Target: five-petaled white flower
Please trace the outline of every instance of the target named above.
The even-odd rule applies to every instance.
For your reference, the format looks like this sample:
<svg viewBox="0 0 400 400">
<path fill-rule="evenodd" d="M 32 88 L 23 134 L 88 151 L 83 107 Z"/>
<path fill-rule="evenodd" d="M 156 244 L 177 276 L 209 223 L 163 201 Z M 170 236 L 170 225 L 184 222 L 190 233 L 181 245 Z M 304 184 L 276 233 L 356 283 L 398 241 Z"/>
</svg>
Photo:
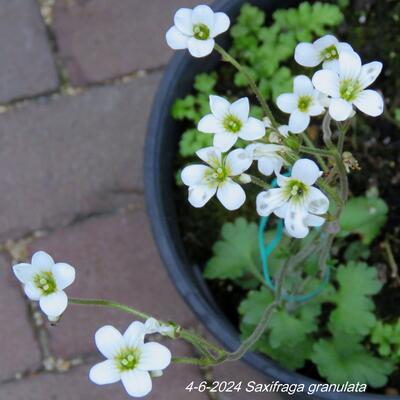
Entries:
<svg viewBox="0 0 400 400">
<path fill-rule="evenodd" d="M 251 155 L 253 159 L 258 161 L 258 168 L 261 173 L 269 177 L 272 173 L 279 174 L 282 166 L 286 163 L 282 155 L 290 150 L 286 147 L 278 144 L 272 144 L 254 143 L 256 144 L 251 144 L 246 147 L 246 151 Z"/>
<path fill-rule="evenodd" d="M 23 285 L 24 290 L 29 299 L 39 301 L 40 308 L 48 317 L 50 321 L 55 321 L 66 310 L 68 303 L 68 298 L 64 289 L 72 284 L 75 279 L 75 269 L 67 263 L 55 263 L 52 257 L 48 254 L 42 251 L 38 251 L 32 256 L 31 264 L 27 263 L 21 263 L 13 266 L 14 273 L 18 279 Z"/>
<path fill-rule="evenodd" d="M 210 7 L 206 5 L 199 5 L 192 10 L 187 8 L 182 8 L 177 11 L 174 18 L 174 26 L 169 29 L 166 34 L 166 39 L 169 46 L 175 50 L 188 49 L 191 55 L 195 57 L 204 57 L 210 54 L 213 50 L 215 43 L 214 38 L 218 35 L 227 31 L 230 25 L 229 17 L 224 13 L 220 12 L 214 13 Z"/>
<path fill-rule="evenodd" d="M 377 92 L 373 90 L 364 90 L 375 81 L 382 69 L 382 63 L 376 61 L 363 65 L 358 54 L 354 52 L 342 52 L 339 56 L 339 72 L 335 72 L 330 70 L 321 70 L 316 72 L 313 77 L 312 81 L 317 90 L 331 97 L 329 108 L 329 113 L 332 118 L 337 121 L 343 121 L 347 119 L 351 116 L 353 109 L 353 105 L 366 114 L 373 116 L 377 116 L 383 113 L 384 105 L 382 96 Z"/>
<path fill-rule="evenodd" d="M 307 67 L 315 67 L 322 62 L 323 69 L 338 71 L 339 67 L 338 58 L 339 60 L 339 54 L 344 51 L 353 52 L 352 47 L 347 43 L 339 42 L 337 38 L 332 35 L 326 35 L 311 43 L 301 42 L 296 46 L 294 58 L 298 64 Z"/>
<path fill-rule="evenodd" d="M 161 371 L 167 367 L 171 361 L 171 354 L 168 348 L 156 342 L 152 342 L 144 343 L 145 333 L 145 327 L 143 323 L 136 321 L 131 324 L 123 335 L 113 326 L 105 326 L 99 329 L 95 335 L 95 341 L 99 351 L 108 359 L 93 366 L 90 371 L 89 378 L 95 383 L 101 385 L 116 383 L 121 380 L 128 394 L 133 397 L 142 397 L 147 395 L 152 389 L 152 380 L 149 372 L 156 372 Z"/>
<path fill-rule="evenodd" d="M 263 121 L 257 119 L 249 116 L 250 107 L 248 98 L 242 98 L 236 101 L 232 104 L 222 97 L 210 95 L 210 107 L 212 113 L 205 116 L 199 121 L 198 130 L 202 132 L 215 134 L 213 144 L 222 151 L 228 151 L 236 142 L 238 138 L 244 139 L 249 141 L 259 139 L 265 135 L 265 126 Z"/>
<path fill-rule="evenodd" d="M 244 191 L 240 185 L 232 180 L 233 177 L 238 177 L 251 166 L 252 159 L 248 153 L 242 149 L 237 149 L 224 156 L 218 148 L 212 147 L 207 147 L 196 152 L 199 158 L 209 165 L 192 165 L 185 167 L 182 171 L 181 176 L 183 183 L 189 187 L 189 201 L 194 207 L 199 208 L 204 206 L 211 198 L 215 194 L 224 207 L 230 210 L 236 210 L 244 203 L 246 196 Z"/>
<path fill-rule="evenodd" d="M 268 216 L 272 213 L 281 218 L 283 218 L 286 230 L 289 235 L 296 238 L 304 238 L 309 232 L 309 226 L 321 226 L 325 221 L 324 217 L 318 216 L 327 213 L 329 206 L 329 200 L 321 191 L 313 186 L 322 173 L 314 161 L 307 159 L 301 159 L 296 161 L 292 169 L 291 177 L 287 177 L 277 174 L 277 181 L 280 188 L 275 188 L 259 193 L 256 201 L 258 214 L 262 216 Z"/>
<path fill-rule="evenodd" d="M 289 123 L 289 130 L 293 133 L 301 133 L 307 128 L 310 122 L 310 116 L 315 116 L 323 113 L 324 108 L 320 101 L 321 97 L 319 92 L 315 90 L 310 79 L 303 75 L 301 75 L 294 78 L 294 93 L 289 93 L 281 94 L 277 99 L 277 104 L 280 110 L 290 114 Z"/>
</svg>

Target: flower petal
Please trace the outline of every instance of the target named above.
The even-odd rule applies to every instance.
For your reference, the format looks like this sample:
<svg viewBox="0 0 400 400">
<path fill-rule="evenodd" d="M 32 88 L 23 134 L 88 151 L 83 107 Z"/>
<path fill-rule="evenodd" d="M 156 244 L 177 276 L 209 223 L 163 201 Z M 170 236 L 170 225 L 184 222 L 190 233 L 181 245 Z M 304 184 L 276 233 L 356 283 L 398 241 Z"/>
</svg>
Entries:
<svg viewBox="0 0 400 400">
<path fill-rule="evenodd" d="M 222 161 L 222 157 L 221 150 L 215 147 L 210 146 L 210 147 L 203 148 L 197 151 L 196 154 L 200 159 L 208 164 L 214 168 L 216 168 L 220 166 Z"/>
<path fill-rule="evenodd" d="M 306 216 L 307 218 L 307 213 L 305 209 L 302 204 L 293 201 L 289 201 L 284 221 L 286 232 L 292 237 L 301 239 L 307 236 L 309 232 L 308 228 L 305 224 Z"/>
<path fill-rule="evenodd" d="M 337 121 L 343 121 L 349 118 L 353 109 L 352 104 L 345 100 L 340 98 L 336 98 L 338 99 L 332 99 L 330 104 L 329 107 L 329 113 L 332 118 Z"/>
<path fill-rule="evenodd" d="M 172 49 L 176 50 L 180 50 L 185 49 L 188 47 L 188 43 L 189 37 L 180 32 L 175 26 L 172 26 L 166 33 L 166 39 L 167 43 Z"/>
<path fill-rule="evenodd" d="M 238 100 L 231 104 L 229 109 L 229 113 L 234 115 L 239 118 L 242 122 L 243 123 L 245 123 L 249 117 L 249 113 L 250 109 L 249 101 L 247 97 L 245 97 Z"/>
<path fill-rule="evenodd" d="M 222 33 L 226 32 L 229 28 L 230 24 L 230 20 L 228 16 L 226 14 L 221 12 L 218 12 L 214 14 L 214 25 L 210 32 L 211 37 L 214 37 Z"/>
<path fill-rule="evenodd" d="M 314 89 L 313 85 L 311 81 L 307 76 L 303 75 L 299 75 L 294 78 L 294 82 L 293 86 L 294 88 L 294 93 L 300 96 L 309 95 L 313 95 Z"/>
<path fill-rule="evenodd" d="M 322 226 L 325 222 L 325 219 L 319 216 L 311 214 L 310 214 L 306 217 L 305 222 L 305 223 L 307 226 L 318 227 Z"/>
<path fill-rule="evenodd" d="M 294 57 L 296 62 L 301 65 L 307 67 L 314 67 L 321 63 L 321 58 L 319 53 L 311 43 L 299 43 L 296 47 Z"/>
<path fill-rule="evenodd" d="M 194 25 L 199 24 L 203 24 L 207 26 L 208 28 L 212 29 L 214 26 L 214 13 L 210 7 L 206 5 L 199 5 L 194 8 L 192 14 L 192 24 Z"/>
<path fill-rule="evenodd" d="M 282 125 L 278 127 L 278 130 L 281 135 L 285 137 L 288 137 L 289 133 L 289 126 L 287 125 Z"/>
<path fill-rule="evenodd" d="M 313 160 L 303 158 L 296 161 L 292 169 L 291 178 L 299 180 L 308 185 L 313 185 L 321 175 L 321 171 L 319 169 L 317 164 Z"/>
<path fill-rule="evenodd" d="M 333 45 L 335 45 L 338 43 L 338 39 L 334 36 L 329 34 L 327 34 L 313 42 L 313 46 L 314 46 L 316 50 L 320 52 Z"/>
<path fill-rule="evenodd" d="M 209 133 L 217 133 L 223 131 L 223 127 L 220 121 L 212 114 L 208 114 L 201 119 L 198 124 L 198 129 L 200 132 Z"/>
<path fill-rule="evenodd" d="M 51 271 L 52 268 L 54 264 L 54 260 L 53 259 L 50 255 L 43 251 L 37 251 L 39 252 L 34 253 L 32 257 L 31 263 L 34 267 L 38 268 L 39 271 L 43 271 L 43 270 L 47 271 Z"/>
<path fill-rule="evenodd" d="M 309 213 L 316 214 L 324 214 L 328 211 L 329 207 L 329 200 L 325 194 L 320 190 L 319 189 L 314 187 L 310 187 L 309 190 L 309 195 L 307 201 L 307 209 Z"/>
<path fill-rule="evenodd" d="M 360 110 L 366 114 L 374 117 L 378 116 L 382 114 L 384 110 L 384 104 L 382 96 L 377 92 L 373 90 L 367 90 L 363 91 L 359 94 L 353 104 Z"/>
<path fill-rule="evenodd" d="M 315 116 L 319 115 L 323 113 L 325 109 L 321 104 L 317 104 L 315 103 L 311 105 L 308 111 L 309 115 L 311 116 Z"/>
<path fill-rule="evenodd" d="M 189 36 L 193 36 L 192 12 L 192 10 L 188 8 L 180 8 L 176 13 L 174 17 L 174 23 L 178 30 L 182 33 Z"/>
<path fill-rule="evenodd" d="M 53 317 L 58 317 L 64 312 L 67 307 L 68 303 L 68 298 L 64 291 L 60 290 L 49 295 L 43 296 L 40 297 L 40 307 L 43 312 L 48 316 Z"/>
<path fill-rule="evenodd" d="M 20 263 L 13 266 L 13 271 L 15 275 L 20 282 L 25 284 L 33 280 L 33 278 L 38 271 L 33 265 L 26 263 Z"/>
<path fill-rule="evenodd" d="M 292 113 L 297 107 L 298 100 L 298 96 L 296 94 L 292 93 L 286 93 L 279 95 L 276 101 L 278 108 L 282 111 L 286 113 Z"/>
<path fill-rule="evenodd" d="M 217 191 L 217 187 L 211 187 L 208 185 L 196 185 L 190 187 L 189 190 L 188 200 L 192 206 L 196 208 L 200 208 L 204 206 L 211 198 L 216 192 Z"/>
<path fill-rule="evenodd" d="M 102 327 L 98 329 L 95 335 L 95 342 L 98 349 L 105 357 L 111 359 L 115 357 L 121 349 L 125 347 L 125 342 L 120 332 L 112 326 L 108 325 Z"/>
<path fill-rule="evenodd" d="M 235 176 L 239 175 L 245 171 L 251 166 L 252 162 L 252 158 L 246 150 L 242 149 L 236 149 L 229 153 L 226 158 L 225 165 L 229 172 L 229 176 Z"/>
<path fill-rule="evenodd" d="M 143 397 L 150 393 L 152 389 L 152 383 L 150 375 L 147 371 L 142 371 L 137 369 L 131 371 L 123 372 L 121 375 L 121 379 L 124 387 L 128 394 L 133 397 Z"/>
<path fill-rule="evenodd" d="M 28 283 L 24 285 L 24 291 L 26 295 L 30 300 L 37 301 L 39 300 L 42 294 L 41 290 L 36 287 L 32 282 L 28 282 Z"/>
<path fill-rule="evenodd" d="M 359 55 L 355 52 L 350 52 L 344 51 L 339 54 L 339 63 L 340 79 L 357 79 L 360 73 L 361 69 L 361 60 Z"/>
<path fill-rule="evenodd" d="M 264 175 L 269 176 L 273 173 L 280 173 L 280 171 L 283 165 L 283 163 L 282 159 L 275 157 L 263 157 L 259 159 L 258 164 L 258 168 L 260 172 Z"/>
<path fill-rule="evenodd" d="M 223 120 L 225 116 L 229 113 L 230 104 L 229 101 L 224 98 L 220 96 L 212 95 L 210 95 L 209 100 L 210 108 L 215 117 L 220 120 Z"/>
<path fill-rule="evenodd" d="M 246 123 L 242 128 L 239 134 L 239 137 L 245 140 L 254 140 L 262 138 L 265 134 L 265 127 L 263 122 L 253 117 L 249 117 Z"/>
<path fill-rule="evenodd" d="M 333 59 L 331 60 L 325 60 L 322 65 L 323 70 L 330 70 L 338 74 L 339 72 L 339 63 L 338 59 Z"/>
<path fill-rule="evenodd" d="M 230 211 L 235 210 L 241 207 L 245 201 L 246 197 L 245 193 L 241 186 L 228 178 L 223 184 L 219 186 L 217 193 L 217 197 L 224 207 Z"/>
<path fill-rule="evenodd" d="M 283 190 L 280 188 L 274 188 L 262 192 L 257 195 L 256 202 L 257 213 L 261 216 L 268 216 L 277 209 L 285 204 L 285 198 Z"/>
<path fill-rule="evenodd" d="M 123 336 L 125 342 L 128 347 L 135 348 L 143 345 L 144 341 L 145 331 L 145 326 L 142 322 L 138 321 L 133 321 L 130 325 L 125 332 Z"/>
<path fill-rule="evenodd" d="M 141 348 L 141 354 L 140 361 L 137 367 L 141 370 L 150 371 L 164 370 L 170 364 L 171 360 L 171 354 L 170 350 L 166 347 L 158 343 L 154 342 L 150 342 L 145 344 Z"/>
<path fill-rule="evenodd" d="M 277 217 L 284 219 L 286 215 L 288 208 L 288 203 L 284 203 L 283 205 L 275 210 L 274 213 Z"/>
<path fill-rule="evenodd" d="M 202 183 L 202 182 L 207 171 L 211 172 L 211 168 L 205 165 L 195 164 L 197 165 L 190 165 L 184 168 L 181 173 L 181 178 L 184 184 L 188 186 L 194 186 Z"/>
<path fill-rule="evenodd" d="M 304 131 L 308 126 L 310 122 L 310 116 L 306 113 L 302 112 L 298 110 L 294 110 L 291 114 L 289 120 L 289 130 L 293 133 L 300 133 Z"/>
<path fill-rule="evenodd" d="M 52 271 L 53 275 L 55 279 L 57 285 L 57 289 L 62 290 L 69 286 L 74 282 L 75 278 L 75 268 L 70 265 L 66 263 L 57 263 L 53 266 Z"/>
<path fill-rule="evenodd" d="M 94 365 L 90 370 L 89 375 L 89 379 L 96 384 L 101 385 L 116 383 L 121 379 L 121 375 L 116 366 L 114 360 L 106 360 Z"/>
<path fill-rule="evenodd" d="M 217 148 L 221 150 L 223 152 L 225 152 L 231 149 L 231 148 L 236 142 L 238 138 L 238 134 L 231 133 L 225 132 L 221 132 L 223 133 L 219 133 L 215 134 L 213 141 L 213 145 Z"/>
<path fill-rule="evenodd" d="M 339 77 L 337 73 L 333 71 L 329 70 L 319 70 L 313 75 L 312 82 L 316 89 L 321 92 L 327 95 L 334 97 L 339 97 Z"/>
<path fill-rule="evenodd" d="M 207 56 L 212 53 L 215 43 L 214 39 L 203 40 L 199 40 L 193 37 L 188 40 L 188 49 L 190 53 L 193 57 L 199 58 Z"/>
<path fill-rule="evenodd" d="M 363 89 L 371 85 L 377 78 L 381 72 L 384 65 L 380 62 L 375 61 L 366 64 L 361 67 L 361 72 L 359 78 L 360 81 Z"/>
</svg>

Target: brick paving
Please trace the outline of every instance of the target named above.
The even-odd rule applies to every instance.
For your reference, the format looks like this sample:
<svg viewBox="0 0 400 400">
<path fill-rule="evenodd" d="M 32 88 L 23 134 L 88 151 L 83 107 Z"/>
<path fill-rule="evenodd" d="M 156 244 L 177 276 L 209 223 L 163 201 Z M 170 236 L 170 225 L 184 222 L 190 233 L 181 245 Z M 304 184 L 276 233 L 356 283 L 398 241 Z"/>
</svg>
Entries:
<svg viewBox="0 0 400 400">
<path fill-rule="evenodd" d="M 29 97 L 55 90 L 58 85 L 58 78 L 55 66 L 55 61 L 51 52 L 51 45 L 46 36 L 46 29 L 42 22 L 38 5 L 35 0 L 14 0 L 10 1 L 1 1 L 0 10 L 0 46 L 1 52 L 0 75 L 0 103 L 5 103 L 20 98 Z"/>
<path fill-rule="evenodd" d="M 177 293 L 169 279 L 154 245 L 144 207 L 142 171 L 144 139 L 151 103 L 164 66 L 171 54 L 164 42 L 164 32 L 171 23 L 174 10 L 182 5 L 193 6 L 196 0 L 118 0 L 15 0 L 0 2 L 0 46 L 2 53 L 0 76 L 0 173 L 0 252 L 0 400 L 34 400 L 127 399 L 121 385 L 98 387 L 88 381 L 87 374 L 91 364 L 101 359 L 92 342 L 97 327 L 111 323 L 123 331 L 133 318 L 116 311 L 70 306 L 57 327 L 47 324 L 25 298 L 11 272 L 10 263 L 27 259 L 32 252 L 41 249 L 77 267 L 77 279 L 68 294 L 75 296 L 107 298 L 134 305 L 149 313 L 177 320 L 187 327 L 202 329 L 195 317 Z M 245 400 L 255 397 L 245 393 L 212 397 L 204 393 L 186 393 L 184 389 L 192 380 L 198 383 L 206 378 L 264 381 L 264 377 L 243 364 L 237 363 L 206 371 L 195 367 L 173 366 L 154 382 L 154 390 L 148 399 Z M 192 349 L 182 343 L 169 341 L 169 345 L 176 356 L 191 356 Z M 46 12 L 46 24 L 39 11 Z"/>
</svg>

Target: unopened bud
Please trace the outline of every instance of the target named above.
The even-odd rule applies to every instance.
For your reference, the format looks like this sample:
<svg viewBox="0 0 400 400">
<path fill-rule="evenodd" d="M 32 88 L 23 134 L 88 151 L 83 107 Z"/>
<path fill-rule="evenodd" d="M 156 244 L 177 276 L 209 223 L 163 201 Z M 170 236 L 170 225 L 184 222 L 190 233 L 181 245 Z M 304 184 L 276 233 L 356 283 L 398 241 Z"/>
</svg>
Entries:
<svg viewBox="0 0 400 400">
<path fill-rule="evenodd" d="M 247 174 L 244 173 L 242 174 L 238 177 L 239 182 L 243 184 L 247 184 L 251 182 L 251 176 Z"/>
</svg>

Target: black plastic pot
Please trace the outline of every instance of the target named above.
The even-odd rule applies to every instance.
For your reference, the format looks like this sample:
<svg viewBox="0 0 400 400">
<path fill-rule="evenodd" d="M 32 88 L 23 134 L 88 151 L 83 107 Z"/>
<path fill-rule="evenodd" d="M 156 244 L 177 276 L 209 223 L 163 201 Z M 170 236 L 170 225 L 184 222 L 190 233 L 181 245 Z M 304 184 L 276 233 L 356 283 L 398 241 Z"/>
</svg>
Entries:
<svg viewBox="0 0 400 400">
<path fill-rule="evenodd" d="M 174 200 L 174 161 L 177 151 L 178 140 L 181 134 L 170 114 L 171 107 L 176 98 L 182 97 L 191 92 L 195 75 L 201 72 L 209 71 L 216 67 L 220 59 L 215 55 L 200 59 L 195 59 L 186 51 L 178 51 L 172 58 L 167 68 L 155 98 L 148 128 L 148 133 L 145 150 L 145 190 L 148 213 L 151 221 L 154 237 L 163 260 L 173 282 L 185 300 L 213 335 L 228 349 L 234 349 L 240 344 L 238 331 L 221 311 L 215 302 L 199 270 L 188 261 L 182 242 L 177 222 L 176 207 Z M 258 353 L 250 352 L 245 356 L 245 361 L 269 377 L 284 383 L 294 383 L 308 385 L 321 383 L 281 367 L 275 362 Z M 272 12 L 279 7 L 286 7 L 298 4 L 299 0 L 217 0 L 212 6 L 214 11 L 224 11 L 234 20 L 242 4 L 248 2 Z M 351 400 L 370 399 L 382 399 L 386 396 L 367 394 L 318 393 L 314 398 Z M 229 35 L 224 34 L 221 42 L 227 41 Z M 390 398 L 400 399 L 398 395 Z"/>
</svg>

